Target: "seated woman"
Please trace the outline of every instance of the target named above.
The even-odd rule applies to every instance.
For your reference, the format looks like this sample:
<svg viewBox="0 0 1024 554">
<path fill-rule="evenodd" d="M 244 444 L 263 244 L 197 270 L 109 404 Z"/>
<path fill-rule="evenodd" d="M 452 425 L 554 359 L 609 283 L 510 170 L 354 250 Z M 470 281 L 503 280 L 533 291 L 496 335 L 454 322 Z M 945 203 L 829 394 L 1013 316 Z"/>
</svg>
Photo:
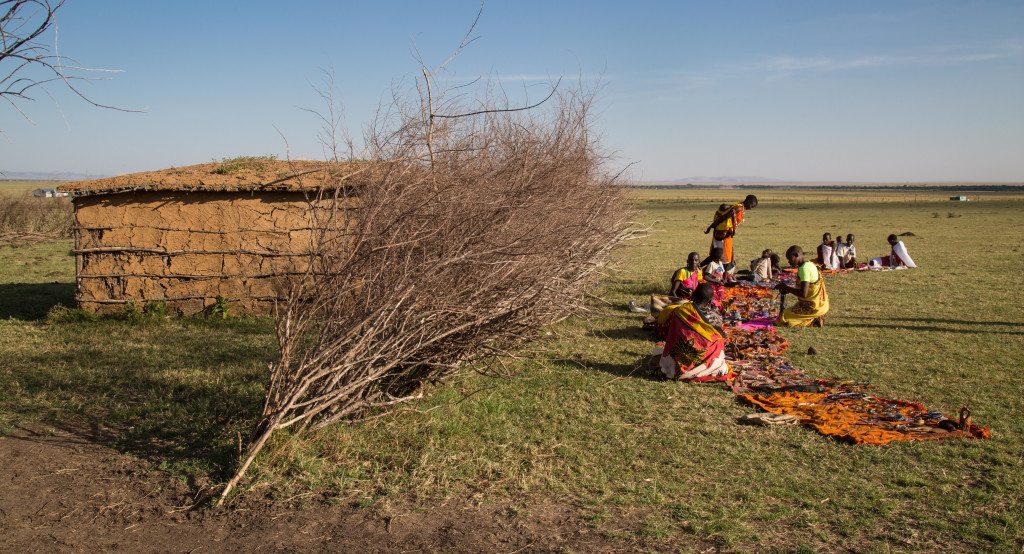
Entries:
<svg viewBox="0 0 1024 554">
<path fill-rule="evenodd" d="M 836 255 L 836 244 L 832 240 L 831 233 L 824 233 L 821 244 L 817 248 L 817 257 L 815 262 L 820 265 L 825 269 L 837 269 L 838 263 Z"/>
<path fill-rule="evenodd" d="M 658 328 L 665 328 L 665 346 L 659 361 L 660 370 L 667 378 L 698 382 L 727 380 L 733 377 L 732 371 L 725 359 L 725 334 L 722 328 L 723 319 L 717 308 L 712 304 L 713 292 L 711 285 L 703 282 L 694 290 L 691 301 L 666 308 L 659 317 Z"/>
<path fill-rule="evenodd" d="M 903 267 L 910 268 L 916 268 L 917 266 L 909 254 L 904 243 L 895 234 L 891 234 L 886 238 L 891 247 L 891 251 L 889 255 L 872 259 L 870 265 L 876 267 L 880 267 L 899 268 Z"/>
<path fill-rule="evenodd" d="M 687 257 L 687 261 L 685 266 L 677 270 L 673 275 L 670 290 L 670 296 L 681 298 L 688 298 L 703 278 L 703 273 L 699 267 L 700 255 L 696 252 L 690 252 Z"/>
<path fill-rule="evenodd" d="M 687 261 L 685 266 L 675 271 L 672 277 L 668 295 L 650 295 L 650 313 L 657 316 L 666 306 L 677 303 L 690 297 L 693 291 L 704 278 L 703 273 L 698 266 L 700 255 L 696 252 L 691 252 L 687 257 Z"/>
<path fill-rule="evenodd" d="M 784 294 L 788 293 L 796 295 L 798 299 L 795 306 L 784 309 L 778 319 L 777 324 L 784 326 L 815 326 L 820 327 L 824 325 L 824 317 L 829 309 L 829 300 L 824 281 L 816 265 L 804 259 L 804 254 L 800 246 L 794 245 L 786 251 L 786 257 L 791 266 L 798 267 L 796 286 L 780 283 L 778 289 Z"/>
</svg>

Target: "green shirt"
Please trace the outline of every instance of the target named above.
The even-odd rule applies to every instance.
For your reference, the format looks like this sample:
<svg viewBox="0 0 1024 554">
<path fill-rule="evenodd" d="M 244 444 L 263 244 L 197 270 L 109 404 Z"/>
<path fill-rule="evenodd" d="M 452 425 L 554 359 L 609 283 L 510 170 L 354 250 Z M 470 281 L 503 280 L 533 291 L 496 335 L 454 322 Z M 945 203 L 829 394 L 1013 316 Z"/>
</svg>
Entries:
<svg viewBox="0 0 1024 554">
<path fill-rule="evenodd" d="M 799 267 L 797 275 L 800 282 L 808 282 L 813 283 L 818 281 L 820 277 L 819 271 L 817 267 L 814 263 L 808 261 L 805 262 Z"/>
</svg>

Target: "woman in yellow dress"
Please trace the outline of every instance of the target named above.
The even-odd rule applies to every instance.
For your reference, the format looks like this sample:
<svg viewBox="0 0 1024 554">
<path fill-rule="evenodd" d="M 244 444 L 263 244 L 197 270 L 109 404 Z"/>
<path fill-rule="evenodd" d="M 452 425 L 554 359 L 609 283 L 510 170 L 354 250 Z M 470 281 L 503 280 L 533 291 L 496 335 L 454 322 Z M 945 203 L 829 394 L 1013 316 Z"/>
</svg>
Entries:
<svg viewBox="0 0 1024 554">
<path fill-rule="evenodd" d="M 785 309 L 780 315 L 776 324 L 784 326 L 812 326 L 820 327 L 824 325 L 824 317 L 830 306 L 824 280 L 817 267 L 813 262 L 805 261 L 802 249 L 798 245 L 793 245 L 786 251 L 786 257 L 791 266 L 798 267 L 796 286 L 780 283 L 778 287 L 783 294 L 789 293 L 797 296 L 798 300 L 795 306 Z"/>
</svg>

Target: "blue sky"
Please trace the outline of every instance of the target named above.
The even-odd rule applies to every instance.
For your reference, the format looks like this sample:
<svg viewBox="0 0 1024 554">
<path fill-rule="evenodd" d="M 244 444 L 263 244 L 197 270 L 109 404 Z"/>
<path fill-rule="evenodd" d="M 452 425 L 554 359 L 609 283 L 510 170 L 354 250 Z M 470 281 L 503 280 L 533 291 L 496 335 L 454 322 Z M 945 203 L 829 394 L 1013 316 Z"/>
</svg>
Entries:
<svg viewBox="0 0 1024 554">
<path fill-rule="evenodd" d="M 490 0 L 475 33 L 480 38 L 450 66 L 455 80 L 484 75 L 499 76 L 507 87 L 539 95 L 550 79 L 563 75 L 601 84 L 596 120 L 606 147 L 617 153 L 619 164 L 635 162 L 633 177 L 647 181 L 701 175 L 754 175 L 780 179 L 892 181 L 1024 181 L 1024 2 L 635 2 Z M 285 154 L 284 133 L 292 157 L 318 157 L 315 119 L 299 108 L 320 106 L 310 83 L 320 80 L 322 68 L 333 68 L 349 126 L 357 133 L 395 81 L 415 75 L 417 49 L 428 62 L 440 62 L 460 40 L 479 7 L 475 0 L 335 2 L 69 0 L 59 17 L 59 50 L 87 66 L 119 69 L 124 72 L 84 87 L 96 101 L 145 110 L 137 114 L 95 109 L 58 89 L 23 107 L 32 123 L 0 104 L 0 171 L 66 171 L 109 174 L 182 165 L 244 154 Z"/>
</svg>

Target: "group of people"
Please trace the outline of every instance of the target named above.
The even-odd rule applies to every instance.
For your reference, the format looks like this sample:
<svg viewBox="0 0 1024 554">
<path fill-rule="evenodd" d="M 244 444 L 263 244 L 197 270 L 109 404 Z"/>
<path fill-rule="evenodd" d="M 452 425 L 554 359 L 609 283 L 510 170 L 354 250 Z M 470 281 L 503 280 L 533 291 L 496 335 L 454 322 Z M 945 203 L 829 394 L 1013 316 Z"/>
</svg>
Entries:
<svg viewBox="0 0 1024 554">
<path fill-rule="evenodd" d="M 874 258 L 867 264 L 859 263 L 857 259 L 857 251 L 854 243 L 855 239 L 854 234 L 847 234 L 845 242 L 841 233 L 833 241 L 831 233 L 823 233 L 822 242 L 818 246 L 815 261 L 821 268 L 830 270 L 845 269 L 856 269 L 864 267 L 915 268 L 916 264 L 910 256 L 904 243 L 897 235 L 891 234 L 887 237 L 887 241 L 890 246 L 890 254 Z"/>
<path fill-rule="evenodd" d="M 822 270 L 853 269 L 864 267 L 858 260 L 854 234 L 838 235 L 834 242 L 830 233 L 825 233 L 814 258 L 807 257 L 800 245 L 792 245 L 784 252 L 789 269 L 780 268 L 780 257 L 770 249 L 764 250 L 759 258 L 751 260 L 749 273 L 736 271 L 733 248 L 733 238 L 747 211 L 758 206 L 757 196 L 749 195 L 741 203 L 720 205 L 705 233 L 713 233 L 709 255 L 702 260 L 697 252 L 688 253 L 686 265 L 673 273 L 668 296 L 652 295 L 651 300 L 652 324 L 665 341 L 660 360 L 660 370 L 666 377 L 691 381 L 724 380 L 731 378 L 732 371 L 725 359 L 725 334 L 721 310 L 722 287 L 743 279 L 765 284 L 782 292 L 782 310 L 774 324 L 782 326 L 822 326 L 830 305 Z M 872 259 L 869 267 L 912 268 L 916 265 L 898 236 L 890 235 L 887 240 L 891 248 L 888 255 Z M 796 297 L 795 305 L 784 307 L 787 294 Z M 783 273 L 792 273 L 795 268 L 795 279 L 780 279 Z"/>
<path fill-rule="evenodd" d="M 831 233 L 825 232 L 822 238 L 822 243 L 818 245 L 816 263 L 825 269 L 857 269 L 857 251 L 854 243 L 855 239 L 854 234 L 847 234 L 845 242 L 842 234 L 838 234 L 833 241 Z"/>
</svg>

